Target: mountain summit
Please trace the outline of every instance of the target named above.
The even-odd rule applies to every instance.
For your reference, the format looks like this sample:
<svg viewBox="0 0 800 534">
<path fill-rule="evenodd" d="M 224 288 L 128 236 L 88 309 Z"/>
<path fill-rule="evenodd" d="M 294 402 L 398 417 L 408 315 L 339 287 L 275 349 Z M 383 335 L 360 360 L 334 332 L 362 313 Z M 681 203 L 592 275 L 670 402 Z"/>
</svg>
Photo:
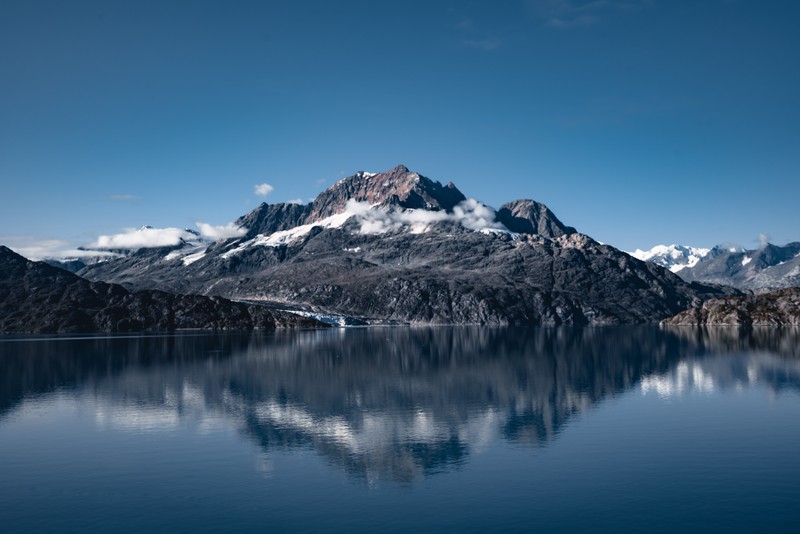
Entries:
<svg viewBox="0 0 800 534">
<path fill-rule="evenodd" d="M 434 181 L 408 169 L 405 165 L 400 165 L 383 173 L 371 173 L 362 171 L 340 181 L 319 195 L 313 203 L 312 217 L 323 218 L 343 211 L 347 202 L 351 200 L 384 207 L 394 206 L 407 209 L 443 210 L 450 211 L 459 203 L 465 201 L 466 197 L 451 182 L 444 186 L 439 181 Z"/>
<path fill-rule="evenodd" d="M 117 282 L 136 289 L 158 287 L 177 292 L 220 296 L 242 301 L 257 301 L 310 313 L 345 316 L 369 323 L 528 324 L 610 324 L 655 322 L 724 291 L 699 284 L 689 284 L 663 268 L 637 260 L 612 247 L 601 244 L 561 222 L 548 207 L 531 199 L 511 201 L 497 211 L 463 194 L 452 184 L 443 185 L 401 166 L 382 173 L 359 172 L 334 184 L 309 204 L 262 204 L 236 222 L 248 231 L 241 237 L 217 241 L 203 249 L 140 252 L 87 267 L 78 273 L 91 279 Z"/>
<path fill-rule="evenodd" d="M 265 235 L 299 226 L 315 223 L 332 216 L 346 212 L 348 202 L 358 202 L 382 208 L 416 209 L 452 211 L 455 206 L 467 199 L 451 182 L 444 186 L 438 182 L 411 171 L 402 164 L 392 169 L 383 173 L 373 173 L 362 171 L 341 180 L 323 192 L 312 202 L 306 205 L 288 204 L 262 204 L 250 213 L 237 220 L 237 225 L 248 229 L 247 236 Z"/>
</svg>

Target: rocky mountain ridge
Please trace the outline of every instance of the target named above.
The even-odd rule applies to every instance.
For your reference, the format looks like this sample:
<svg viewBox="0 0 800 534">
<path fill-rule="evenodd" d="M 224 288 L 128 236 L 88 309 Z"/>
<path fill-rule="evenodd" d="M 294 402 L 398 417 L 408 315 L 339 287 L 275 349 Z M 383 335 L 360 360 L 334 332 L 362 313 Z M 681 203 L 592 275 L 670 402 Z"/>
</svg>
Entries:
<svg viewBox="0 0 800 534">
<path fill-rule="evenodd" d="M 181 329 L 272 329 L 280 327 L 318 327 L 323 325 L 314 320 L 260 306 L 248 305 L 217 297 L 172 294 L 157 290 L 129 291 L 120 285 L 88 281 L 66 271 L 44 263 L 30 261 L 0 245 L 0 333 L 62 333 L 107 332 L 170 331 Z"/>
<path fill-rule="evenodd" d="M 742 289 L 760 292 L 783 288 L 800 286 L 800 242 L 793 242 L 782 246 L 767 244 L 755 250 L 732 250 L 725 248 L 717 248 L 706 258 L 692 268 L 681 272 L 680 276 L 689 282 L 698 281 L 709 283 L 730 285 Z"/>
<path fill-rule="evenodd" d="M 664 246 L 657 246 L 647 251 L 638 250 L 632 253 L 634 257 L 666 267 L 688 282 L 698 282 L 731 286 L 744 291 L 764 292 L 776 289 L 800 286 L 800 242 L 794 242 L 781 246 L 767 243 L 756 249 L 747 250 L 741 247 L 728 245 L 719 245 L 709 249 L 676 245 Z"/>
</svg>

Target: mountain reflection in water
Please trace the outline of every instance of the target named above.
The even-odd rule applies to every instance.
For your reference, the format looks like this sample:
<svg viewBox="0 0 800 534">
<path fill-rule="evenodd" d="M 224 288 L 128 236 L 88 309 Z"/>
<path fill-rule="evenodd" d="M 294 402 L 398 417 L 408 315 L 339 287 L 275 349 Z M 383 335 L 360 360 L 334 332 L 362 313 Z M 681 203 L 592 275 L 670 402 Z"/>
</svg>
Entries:
<svg viewBox="0 0 800 534">
<path fill-rule="evenodd" d="M 680 329 L 634 328 L 532 329 L 460 328 L 380 328 L 236 335 L 182 335 L 159 337 L 10 340 L 0 342 L 0 422 L 24 403 L 57 392 L 93 406 L 97 424 L 122 430 L 159 431 L 188 422 L 202 428 L 222 424 L 232 426 L 257 443 L 267 453 L 278 448 L 308 447 L 352 476 L 370 481 L 383 478 L 406 482 L 463 464 L 473 452 L 498 438 L 528 446 L 546 446 L 571 418 L 605 399 L 635 388 L 665 396 L 757 385 L 777 390 L 800 385 L 799 333 L 795 330 Z"/>
</svg>

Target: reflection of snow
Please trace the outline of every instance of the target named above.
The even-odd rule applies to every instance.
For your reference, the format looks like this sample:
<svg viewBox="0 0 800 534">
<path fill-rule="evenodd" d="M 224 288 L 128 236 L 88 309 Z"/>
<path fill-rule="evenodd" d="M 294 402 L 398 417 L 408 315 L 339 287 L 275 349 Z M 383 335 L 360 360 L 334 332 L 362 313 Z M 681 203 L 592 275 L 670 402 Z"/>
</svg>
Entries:
<svg viewBox="0 0 800 534">
<path fill-rule="evenodd" d="M 680 396 L 687 392 L 695 392 L 707 394 L 712 393 L 715 389 L 715 382 L 713 377 L 704 370 L 700 364 L 694 363 L 680 362 L 672 372 L 663 374 L 643 376 L 640 387 L 643 395 L 652 391 L 662 397 Z"/>
<path fill-rule="evenodd" d="M 465 446 L 483 446 L 497 437 L 500 424 L 495 409 L 486 409 L 469 418 L 453 432 L 452 426 L 436 420 L 432 413 L 419 409 L 408 417 L 383 412 L 364 413 L 358 426 L 340 416 L 319 417 L 296 405 L 284 405 L 270 400 L 256 405 L 255 412 L 260 422 L 270 424 L 276 427 L 303 433 L 318 439 L 331 442 L 344 447 L 354 454 L 368 454 L 377 450 L 388 450 L 398 443 L 422 443 L 431 445 L 448 441 L 455 434 Z"/>
<path fill-rule="evenodd" d="M 662 397 L 675 397 L 692 393 L 709 394 L 713 392 L 731 389 L 738 391 L 756 386 L 760 386 L 775 389 L 782 380 L 797 381 L 800 376 L 800 365 L 794 362 L 790 364 L 786 360 L 778 359 L 766 353 L 751 352 L 745 356 L 721 355 L 680 361 L 670 372 L 644 375 L 639 384 L 642 394 L 653 392 Z"/>
<path fill-rule="evenodd" d="M 184 380 L 180 393 L 169 387 L 164 389 L 161 404 L 146 404 L 128 400 L 121 402 L 99 402 L 93 407 L 97 424 L 102 427 L 108 427 L 125 431 L 141 431 L 148 432 L 173 430 L 189 421 L 194 422 L 198 433 L 205 434 L 224 426 L 224 413 L 207 408 L 205 396 L 201 389 Z"/>
</svg>

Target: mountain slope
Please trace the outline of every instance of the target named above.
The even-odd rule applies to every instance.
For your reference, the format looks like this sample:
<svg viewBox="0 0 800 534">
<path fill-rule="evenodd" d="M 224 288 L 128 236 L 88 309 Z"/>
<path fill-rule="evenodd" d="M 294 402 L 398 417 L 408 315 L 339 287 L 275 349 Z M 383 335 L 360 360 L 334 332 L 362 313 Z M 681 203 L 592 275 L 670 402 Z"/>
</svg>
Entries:
<svg viewBox="0 0 800 534">
<path fill-rule="evenodd" d="M 248 305 L 216 297 L 178 295 L 152 290 L 131 293 L 119 285 L 87 281 L 67 271 L 42 263 L 29 261 L 4 246 L 0 246 L 0 332 L 46 332 L 50 333 L 91 332 L 120 332 L 149 330 L 166 331 L 189 328 L 208 329 L 233 329 L 272 328 L 290 326 L 322 326 L 312 320 L 258 306 Z"/>
<path fill-rule="evenodd" d="M 710 299 L 701 306 L 692 308 L 663 321 L 663 325 L 677 325 L 698 326 L 715 325 L 738 326 L 776 326 L 783 325 L 800 326 L 800 288 L 793 287 L 757 295 L 737 296 Z"/>
<path fill-rule="evenodd" d="M 637 260 L 612 247 L 601 244 L 563 224 L 546 206 L 531 200 L 513 201 L 497 211 L 463 195 L 453 184 L 443 185 L 400 166 L 385 173 L 358 173 L 335 184 L 307 206 L 263 204 L 236 222 L 248 229 L 242 238 L 219 241 L 187 260 L 171 251 L 152 249 L 140 250 L 128 257 L 85 267 L 79 274 L 91 279 L 117 282 L 133 288 L 166 288 L 173 291 L 279 303 L 307 310 L 359 317 L 371 322 L 485 324 L 609 324 L 653 322 L 672 315 L 724 290 L 688 283 L 660 267 Z"/>
</svg>

